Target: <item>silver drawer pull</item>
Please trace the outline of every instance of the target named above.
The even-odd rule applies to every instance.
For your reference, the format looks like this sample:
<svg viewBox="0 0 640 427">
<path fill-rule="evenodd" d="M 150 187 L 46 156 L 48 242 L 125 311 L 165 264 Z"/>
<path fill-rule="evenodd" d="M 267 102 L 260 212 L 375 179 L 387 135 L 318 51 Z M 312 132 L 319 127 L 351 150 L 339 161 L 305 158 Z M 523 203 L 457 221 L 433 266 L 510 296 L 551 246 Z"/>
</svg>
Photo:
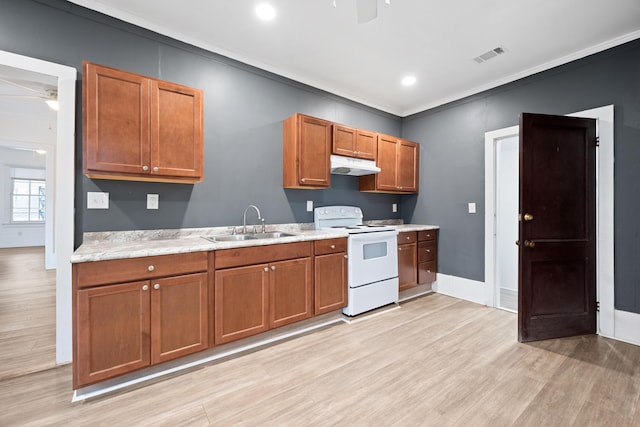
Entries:
<svg viewBox="0 0 640 427">
<path fill-rule="evenodd" d="M 156 283 L 155 285 L 154 283 L 154 289 L 158 290 L 160 287 L 160 285 Z"/>
<path fill-rule="evenodd" d="M 335 245 L 333 243 L 330 247 L 331 249 L 335 249 Z"/>
<path fill-rule="evenodd" d="M 153 265 L 149 265 L 148 267 L 148 271 L 151 272 L 152 272 L 156 269 L 155 268 Z"/>
<path fill-rule="evenodd" d="M 149 286 L 147 285 L 143 285 L 142 288 L 143 291 L 147 291 L 149 288 Z"/>
</svg>

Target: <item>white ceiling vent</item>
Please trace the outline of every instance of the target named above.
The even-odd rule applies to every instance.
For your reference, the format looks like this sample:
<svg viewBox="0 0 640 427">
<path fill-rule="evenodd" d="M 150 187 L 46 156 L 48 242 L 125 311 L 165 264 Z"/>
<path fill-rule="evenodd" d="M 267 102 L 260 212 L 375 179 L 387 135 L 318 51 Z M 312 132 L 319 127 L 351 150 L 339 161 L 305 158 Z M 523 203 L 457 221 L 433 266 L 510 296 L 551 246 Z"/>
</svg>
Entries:
<svg viewBox="0 0 640 427">
<path fill-rule="evenodd" d="M 482 54 L 477 57 L 473 58 L 473 60 L 479 64 L 488 61 L 488 60 L 493 58 L 506 52 L 504 48 L 500 46 Z"/>
</svg>

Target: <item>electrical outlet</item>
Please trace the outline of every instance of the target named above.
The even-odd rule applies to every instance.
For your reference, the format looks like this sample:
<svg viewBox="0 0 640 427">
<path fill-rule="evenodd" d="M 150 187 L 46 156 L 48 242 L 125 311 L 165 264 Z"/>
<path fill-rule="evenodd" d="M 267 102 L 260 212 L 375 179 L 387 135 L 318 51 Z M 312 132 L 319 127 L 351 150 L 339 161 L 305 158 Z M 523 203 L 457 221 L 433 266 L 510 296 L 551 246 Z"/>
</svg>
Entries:
<svg viewBox="0 0 640 427">
<path fill-rule="evenodd" d="M 392 212 L 396 213 L 398 211 L 397 204 L 398 203 L 393 203 L 392 206 Z"/>
<path fill-rule="evenodd" d="M 147 194 L 147 209 L 159 209 L 159 195 L 157 194 Z"/>
<path fill-rule="evenodd" d="M 87 209 L 109 209 L 109 192 L 87 192 Z"/>
<path fill-rule="evenodd" d="M 476 212 L 476 203 L 468 203 L 468 213 L 473 214 L 477 213 Z"/>
<path fill-rule="evenodd" d="M 307 212 L 312 212 L 313 210 L 313 202 L 312 200 L 308 200 L 307 203 L 307 209 L 306 207 Z"/>
</svg>

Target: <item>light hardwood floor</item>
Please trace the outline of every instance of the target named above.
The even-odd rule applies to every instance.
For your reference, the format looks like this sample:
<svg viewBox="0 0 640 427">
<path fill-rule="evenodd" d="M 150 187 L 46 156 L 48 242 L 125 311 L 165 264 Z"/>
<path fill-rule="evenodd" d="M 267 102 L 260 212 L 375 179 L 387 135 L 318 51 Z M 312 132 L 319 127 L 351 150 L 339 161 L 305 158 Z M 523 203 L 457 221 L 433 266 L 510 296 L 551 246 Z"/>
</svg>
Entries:
<svg viewBox="0 0 640 427">
<path fill-rule="evenodd" d="M 127 391 L 71 405 L 71 370 L 67 366 L 0 382 L 0 425 L 129 426 L 336 426 L 640 426 L 640 347 L 594 336 L 587 336 L 525 344 L 517 344 L 516 315 L 438 294 L 431 294 L 402 304 L 400 308 L 350 324 L 339 324 L 247 354 Z"/>
<path fill-rule="evenodd" d="M 0 379 L 51 368 L 55 366 L 55 270 L 44 270 L 44 247 L 32 247 L 30 248 L 20 248 L 0 249 Z"/>
</svg>

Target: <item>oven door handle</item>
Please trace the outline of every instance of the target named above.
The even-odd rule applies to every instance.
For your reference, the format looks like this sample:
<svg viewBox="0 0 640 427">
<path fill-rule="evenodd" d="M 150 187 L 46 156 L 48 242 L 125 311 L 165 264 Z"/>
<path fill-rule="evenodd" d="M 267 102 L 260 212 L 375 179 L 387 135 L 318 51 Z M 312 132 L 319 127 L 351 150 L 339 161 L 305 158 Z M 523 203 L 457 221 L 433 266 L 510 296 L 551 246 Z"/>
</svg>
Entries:
<svg viewBox="0 0 640 427">
<path fill-rule="evenodd" d="M 379 241 L 389 239 L 395 239 L 398 234 L 398 230 L 389 230 L 391 231 L 386 231 L 366 233 L 357 233 L 349 235 L 349 239 L 353 242 L 362 242 Z"/>
</svg>

